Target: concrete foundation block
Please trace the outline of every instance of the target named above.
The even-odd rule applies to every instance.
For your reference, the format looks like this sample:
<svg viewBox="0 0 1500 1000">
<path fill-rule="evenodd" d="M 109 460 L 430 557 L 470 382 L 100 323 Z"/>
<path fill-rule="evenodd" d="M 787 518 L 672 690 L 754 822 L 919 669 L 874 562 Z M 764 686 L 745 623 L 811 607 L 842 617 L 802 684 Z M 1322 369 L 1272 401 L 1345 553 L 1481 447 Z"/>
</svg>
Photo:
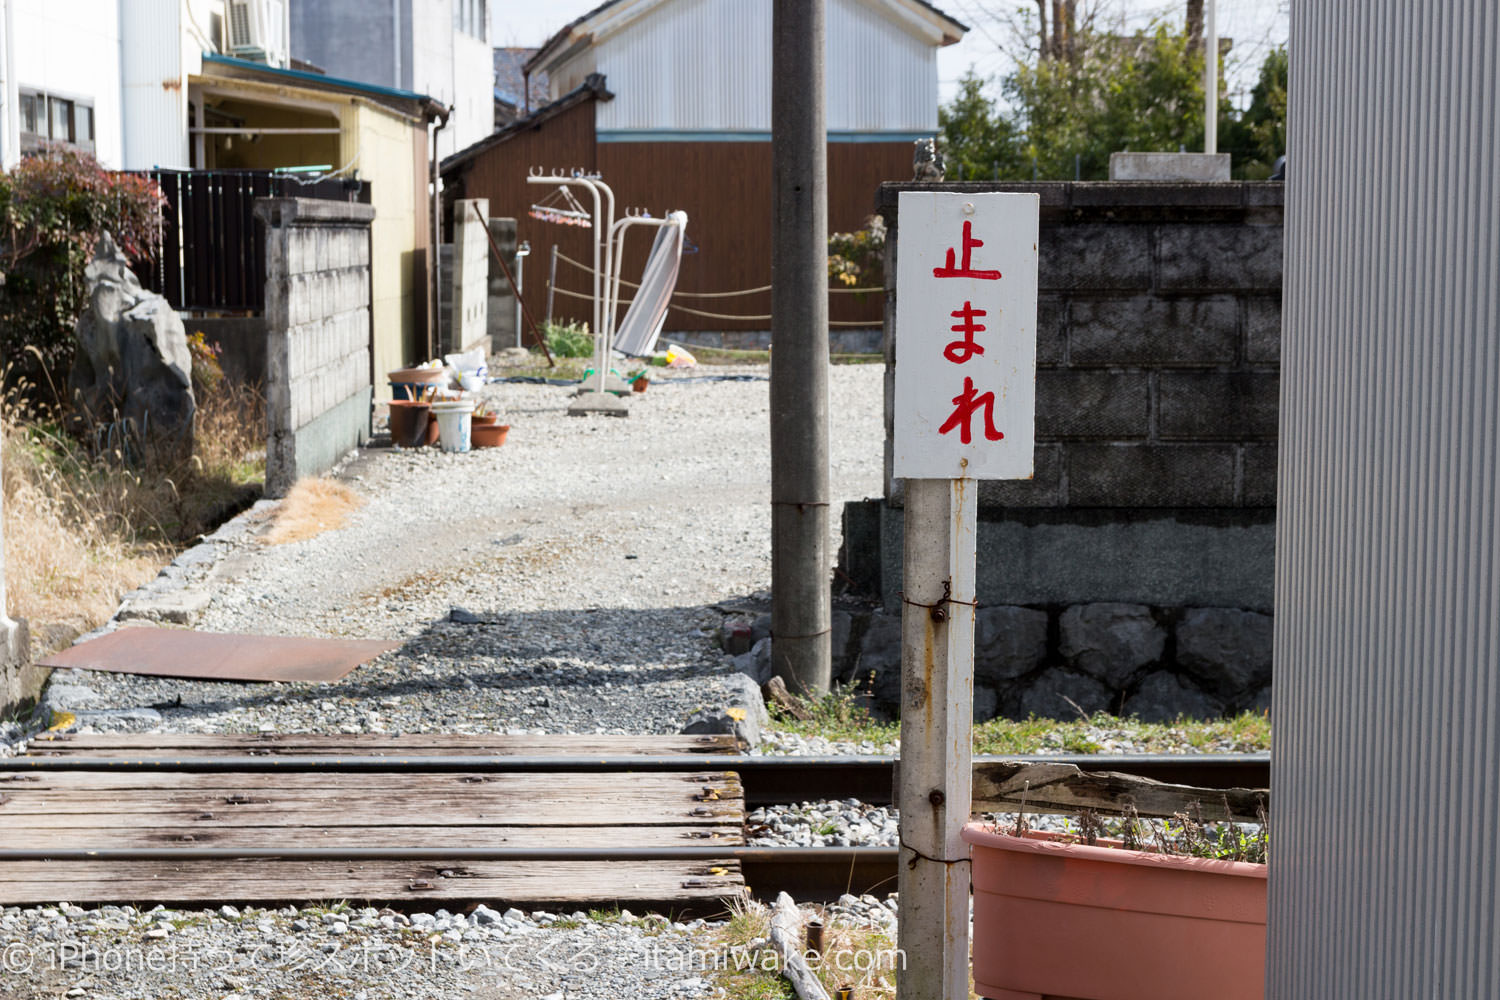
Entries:
<svg viewBox="0 0 1500 1000">
<path fill-rule="evenodd" d="M 1275 439 L 1278 425 L 1279 376 L 1272 372 L 1166 371 L 1159 375 L 1157 431 L 1162 440 L 1220 440 Z"/>
<path fill-rule="evenodd" d="M 1060 366 L 1066 364 L 1066 346 L 1067 302 L 1059 297 L 1042 295 L 1038 300 L 1037 363 L 1039 367 Z"/>
<path fill-rule="evenodd" d="M 1245 445 L 1241 450 L 1241 491 L 1240 502 L 1243 506 L 1274 508 L 1276 500 L 1278 450 L 1275 444 L 1257 445 Z"/>
<path fill-rule="evenodd" d="M 1230 507 L 1236 503 L 1235 477 L 1236 447 L 1229 444 L 1086 444 L 1069 445 L 1066 454 L 1069 501 L 1071 506 L 1116 507 Z"/>
<path fill-rule="evenodd" d="M 1134 224 L 1084 223 L 1070 226 L 1043 226 L 1039 235 L 1040 267 L 1038 277 L 1040 291 L 1148 289 L 1152 283 L 1152 231 L 1150 226 Z"/>
<path fill-rule="evenodd" d="M 1216 225 L 1163 224 L 1157 234 L 1158 259 L 1157 286 L 1162 291 L 1196 291 L 1255 289 L 1280 289 L 1282 277 L 1282 227 L 1277 225 L 1225 224 Z"/>
<path fill-rule="evenodd" d="M 1281 301 L 1279 295 L 1247 296 L 1245 309 L 1246 343 L 1245 358 L 1248 363 L 1258 365 L 1279 365 L 1281 345 Z"/>
<path fill-rule="evenodd" d="M 1150 416 L 1150 377 L 1146 372 L 1089 370 L 1046 371 L 1037 372 L 1036 391 L 1036 435 L 1043 440 L 1078 438 L 1143 439 L 1148 435 Z"/>
<path fill-rule="evenodd" d="M 1042 508 L 1063 506 L 1067 503 L 1063 480 L 1063 451 L 1061 446 L 1054 444 L 1037 444 L 1034 455 L 1033 477 L 1028 480 L 979 480 L 978 504 L 981 510 L 1014 507 Z"/>
<path fill-rule="evenodd" d="M 1070 304 L 1068 332 L 1070 364 L 1074 367 L 1151 365 L 1162 366 L 1203 366 L 1235 363 L 1240 339 L 1238 304 L 1233 297 L 1222 295 L 1200 297 L 1164 298 L 1143 295 L 1131 298 L 1102 300 L 1075 300 Z"/>
</svg>

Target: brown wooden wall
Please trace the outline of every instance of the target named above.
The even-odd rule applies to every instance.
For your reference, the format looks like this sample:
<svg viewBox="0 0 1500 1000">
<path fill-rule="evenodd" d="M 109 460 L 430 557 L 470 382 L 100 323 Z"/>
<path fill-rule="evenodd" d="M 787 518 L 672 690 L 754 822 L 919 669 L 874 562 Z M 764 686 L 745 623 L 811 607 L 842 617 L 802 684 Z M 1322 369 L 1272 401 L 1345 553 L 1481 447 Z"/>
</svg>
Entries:
<svg viewBox="0 0 1500 1000">
<path fill-rule="evenodd" d="M 646 208 L 655 216 L 679 208 L 689 215 L 687 234 L 699 251 L 684 256 L 678 286 L 680 292 L 732 291 L 771 284 L 771 156 L 768 142 L 594 142 L 594 105 L 586 102 L 482 152 L 463 170 L 461 198 L 489 198 L 491 216 L 518 218 L 519 238 L 530 242 L 533 254 L 527 262 L 527 301 L 539 317 L 545 308 L 545 276 L 553 243 L 574 260 L 589 262 L 589 230 L 541 222 L 526 215 L 531 204 L 542 196 L 538 188 L 525 183 L 527 165 L 596 168 L 617 195 L 617 215 L 628 208 Z M 829 144 L 829 225 L 835 232 L 856 229 L 872 214 L 877 186 L 884 181 L 910 178 L 911 144 L 904 142 Z M 768 316 L 770 293 L 723 299 L 678 298 L 674 304 L 726 315 Z M 763 318 L 742 321 L 692 315 L 673 308 L 665 329 L 677 331 L 766 330 L 770 322 Z M 830 319 L 880 324 L 882 296 L 874 292 L 867 296 L 832 295 Z M 628 281 L 639 277 L 652 237 L 650 232 L 638 229 L 629 235 L 623 275 Z M 557 286 L 579 292 L 589 291 L 589 274 L 560 261 Z M 556 315 L 588 318 L 588 302 L 557 296 Z"/>
</svg>

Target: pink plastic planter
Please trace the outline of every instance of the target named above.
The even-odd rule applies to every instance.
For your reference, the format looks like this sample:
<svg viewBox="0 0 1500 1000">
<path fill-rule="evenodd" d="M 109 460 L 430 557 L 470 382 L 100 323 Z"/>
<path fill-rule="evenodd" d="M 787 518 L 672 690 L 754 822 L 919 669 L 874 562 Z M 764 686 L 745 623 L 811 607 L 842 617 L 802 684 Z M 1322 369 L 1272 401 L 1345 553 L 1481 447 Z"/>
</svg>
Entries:
<svg viewBox="0 0 1500 1000">
<path fill-rule="evenodd" d="M 971 847 L 974 918 L 973 971 L 976 993 L 990 1000 L 1261 1000 L 1264 990 L 1267 869 L 1265 865 L 1187 858 L 1063 842 L 1048 834 L 1008 837 L 971 823 L 962 834 Z"/>
</svg>

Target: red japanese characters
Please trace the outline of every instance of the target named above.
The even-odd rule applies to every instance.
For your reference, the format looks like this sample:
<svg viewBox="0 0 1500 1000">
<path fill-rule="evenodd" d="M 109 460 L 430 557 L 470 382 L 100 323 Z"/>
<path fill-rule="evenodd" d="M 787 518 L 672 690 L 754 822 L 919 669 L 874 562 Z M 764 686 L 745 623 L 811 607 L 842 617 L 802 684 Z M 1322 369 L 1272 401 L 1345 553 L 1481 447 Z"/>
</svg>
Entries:
<svg viewBox="0 0 1500 1000">
<path fill-rule="evenodd" d="M 972 377 L 964 376 L 963 391 L 952 399 L 955 409 L 939 429 L 939 434 L 947 434 L 958 429 L 961 443 L 970 444 L 973 440 L 971 421 L 976 411 L 983 409 L 983 437 L 989 441 L 1001 441 L 1005 435 L 994 426 L 995 396 L 993 392 L 976 392 Z M 971 301 L 966 300 L 961 308 L 952 311 L 950 315 L 961 321 L 949 329 L 963 335 L 961 340 L 956 340 L 944 346 L 943 355 L 951 364 L 962 365 L 975 356 L 984 354 L 984 348 L 975 338 L 976 334 L 985 331 L 986 327 L 974 320 L 987 315 L 987 310 L 974 308 Z M 984 246 L 983 242 L 972 235 L 972 221 L 966 220 L 962 226 L 962 267 L 955 268 L 955 250 L 950 247 L 946 254 L 946 266 L 932 269 L 935 278 L 973 278 L 996 281 L 1002 277 L 1000 270 L 979 270 L 972 267 L 972 249 Z"/>
</svg>

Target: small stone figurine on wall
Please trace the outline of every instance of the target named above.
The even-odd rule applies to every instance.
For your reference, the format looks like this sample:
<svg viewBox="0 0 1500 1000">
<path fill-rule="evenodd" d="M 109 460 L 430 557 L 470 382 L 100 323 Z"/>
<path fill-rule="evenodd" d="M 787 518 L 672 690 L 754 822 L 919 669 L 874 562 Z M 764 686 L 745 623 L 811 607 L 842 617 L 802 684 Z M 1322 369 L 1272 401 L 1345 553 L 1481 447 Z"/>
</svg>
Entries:
<svg viewBox="0 0 1500 1000">
<path fill-rule="evenodd" d="M 914 140 L 914 180 L 920 182 L 941 182 L 945 176 L 945 165 L 941 154 L 937 151 L 934 137 Z"/>
</svg>

